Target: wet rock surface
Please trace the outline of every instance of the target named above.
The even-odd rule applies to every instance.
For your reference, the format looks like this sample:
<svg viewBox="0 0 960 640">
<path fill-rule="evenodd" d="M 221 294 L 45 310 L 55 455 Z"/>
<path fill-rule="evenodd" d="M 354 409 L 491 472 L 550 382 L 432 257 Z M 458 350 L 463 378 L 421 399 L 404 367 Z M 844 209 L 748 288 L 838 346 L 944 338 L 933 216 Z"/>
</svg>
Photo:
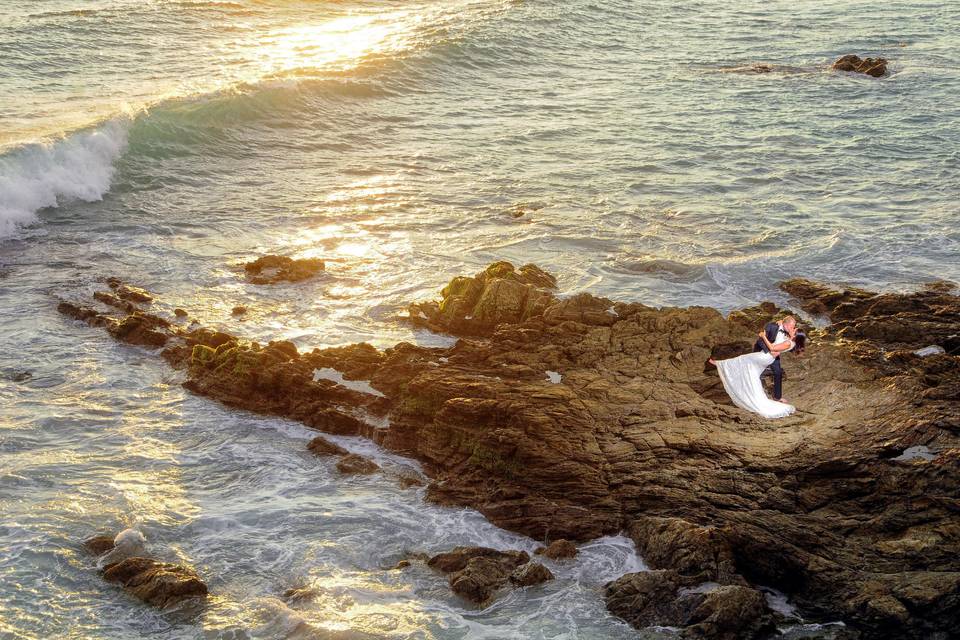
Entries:
<svg viewBox="0 0 960 640">
<path fill-rule="evenodd" d="M 680 638 L 710 638 L 720 640 L 750 640 L 770 637 L 775 630 L 774 618 L 762 594 L 757 590 L 741 585 L 721 585 L 709 583 L 699 585 L 671 570 L 657 570 L 628 574 L 608 584 L 604 590 L 609 610 L 639 628 L 655 626 L 667 626 L 680 628 Z"/>
<path fill-rule="evenodd" d="M 564 539 L 560 539 L 553 542 L 545 547 L 538 548 L 535 553 L 554 560 L 563 559 L 569 559 L 573 558 L 577 555 L 578 551 L 574 543 Z"/>
<path fill-rule="evenodd" d="M 289 418 L 328 433 L 365 436 L 393 451 L 418 459 L 430 480 L 426 497 L 436 503 L 474 507 L 497 525 L 541 539 L 581 541 L 626 530 L 652 568 L 673 570 L 680 580 L 750 589 L 751 583 L 772 586 L 790 595 L 806 615 L 825 620 L 842 619 L 865 638 L 925 638 L 951 632 L 960 621 L 960 460 L 957 335 L 960 301 L 946 284 L 912 293 L 880 294 L 791 279 L 782 286 L 805 310 L 829 317 L 833 324 L 810 332 L 811 343 L 803 357 L 785 356 L 786 395 L 801 411 L 787 418 L 769 422 L 731 405 L 707 359 L 721 348 L 731 355 L 751 351 L 758 327 L 781 311 L 767 303 L 729 316 L 704 307 L 654 309 L 638 303 L 618 303 L 586 294 L 559 299 L 541 270 L 496 263 L 476 277 L 454 279 L 437 302 L 411 306 L 411 322 L 463 336 L 452 348 L 428 348 L 402 343 L 381 351 L 365 344 L 301 352 L 290 342 L 257 343 L 207 328 L 177 326 L 139 307 L 130 313 L 109 304 L 102 309 L 64 302 L 61 311 L 133 344 L 163 344 L 162 357 L 187 373 L 186 388 L 234 407 Z M 457 588 L 475 598 L 493 593 L 487 577 L 513 573 L 481 555 Z M 359 392 L 312 374 L 323 367 L 339 371 L 346 380 L 366 380 L 380 395 Z M 910 447 L 926 446 L 931 456 L 896 460 Z M 945 352 L 921 358 L 912 351 L 935 343 Z M 701 627 L 725 634 L 721 622 Z"/>
<path fill-rule="evenodd" d="M 267 255 L 245 264 L 244 269 L 247 279 L 250 283 L 261 285 L 285 282 L 299 282 L 311 278 L 324 271 L 325 265 L 322 260 L 313 258 L 301 259 L 296 259 L 285 256 Z"/>
<path fill-rule="evenodd" d="M 832 70 L 861 73 L 875 77 L 881 77 L 887 74 L 887 65 L 888 61 L 884 58 L 861 58 L 856 55 L 851 54 L 843 56 L 835 61 L 832 66 Z"/>
<path fill-rule="evenodd" d="M 517 586 L 528 586 L 542 583 L 553 578 L 549 571 L 538 563 L 530 563 L 528 553 L 520 551 L 501 551 L 484 547 L 457 547 L 451 551 L 432 556 L 427 563 L 429 567 L 449 575 L 449 583 L 452 590 L 458 595 L 477 604 L 483 604 L 489 601 L 497 591 L 511 583 Z"/>
<path fill-rule="evenodd" d="M 143 536 L 137 531 L 129 529 L 121 532 L 115 537 L 108 535 L 97 535 L 85 540 L 83 545 L 91 554 L 99 556 L 99 564 L 104 581 L 120 584 L 132 595 L 147 603 L 160 608 L 172 606 L 191 598 L 204 597 L 208 592 L 207 586 L 194 570 L 182 565 L 162 562 L 144 555 Z"/>
</svg>

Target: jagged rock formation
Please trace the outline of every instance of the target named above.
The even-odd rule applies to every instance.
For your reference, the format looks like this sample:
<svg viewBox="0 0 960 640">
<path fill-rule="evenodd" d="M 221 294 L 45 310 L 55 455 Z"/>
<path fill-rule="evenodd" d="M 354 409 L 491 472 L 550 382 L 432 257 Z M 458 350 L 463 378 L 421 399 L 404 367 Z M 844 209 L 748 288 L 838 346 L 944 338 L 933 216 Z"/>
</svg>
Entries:
<svg viewBox="0 0 960 640">
<path fill-rule="evenodd" d="M 835 61 L 832 66 L 832 70 L 861 73 L 875 77 L 881 77 L 886 75 L 888 61 L 884 58 L 861 58 L 857 55 L 849 54 L 843 56 Z"/>
<path fill-rule="evenodd" d="M 807 615 L 846 622 L 866 638 L 928 638 L 950 633 L 960 622 L 960 459 L 956 337 L 960 300 L 943 286 L 910 294 L 874 294 L 791 280 L 783 285 L 808 310 L 829 314 L 835 324 L 811 334 L 812 342 L 803 357 L 785 356 L 786 395 L 801 411 L 780 421 L 765 421 L 730 404 L 706 358 L 750 351 L 758 329 L 780 310 L 768 303 L 725 317 L 704 307 L 654 309 L 638 303 L 616 303 L 586 294 L 558 299 L 551 277 L 536 268 L 497 263 L 474 278 L 457 278 L 444 290 L 443 301 L 411 306 L 410 321 L 465 337 L 451 348 L 425 348 L 403 343 L 382 351 L 364 344 L 301 353 L 289 342 L 256 343 L 204 328 L 183 328 L 138 308 L 131 312 L 113 305 L 106 311 L 64 302 L 60 311 L 106 330 L 121 342 L 163 347 L 162 357 L 188 373 L 186 388 L 234 407 L 295 419 L 328 433 L 367 436 L 387 448 L 418 459 L 431 480 L 426 496 L 437 503 L 472 506 L 500 526 L 544 540 L 584 540 L 621 531 L 631 535 L 649 566 L 673 571 L 685 583 L 717 582 L 739 603 L 754 600 L 749 584 L 771 585 L 791 595 Z M 312 375 L 320 368 L 334 368 L 348 380 L 366 380 L 377 393 L 364 393 Z M 462 590 L 482 597 L 485 583 L 470 572 Z M 717 594 L 692 607 L 723 616 Z M 923 358 L 912 351 L 935 343 L 945 352 Z M 926 447 L 928 456 L 910 459 L 899 455 L 911 447 Z M 723 634 L 727 623 L 710 622 L 711 633 Z"/>
<path fill-rule="evenodd" d="M 478 604 L 483 604 L 490 600 L 498 590 L 509 584 L 520 587 L 536 585 L 553 579 L 552 573 L 540 563 L 530 562 L 529 554 L 522 551 L 501 551 L 484 547 L 457 547 L 451 551 L 439 554 L 429 558 L 428 566 L 449 575 L 449 583 L 453 591 L 464 598 Z"/>
<path fill-rule="evenodd" d="M 639 628 L 654 626 L 680 627 L 680 638 L 709 638 L 719 640 L 750 640 L 770 637 L 775 628 L 773 616 L 762 594 L 756 590 L 740 585 L 698 584 L 672 570 L 657 570 L 628 574 L 606 585 L 606 597 L 609 610 Z"/>
<path fill-rule="evenodd" d="M 325 265 L 323 261 L 315 258 L 295 259 L 286 256 L 266 255 L 243 265 L 249 283 L 261 285 L 266 284 L 276 284 L 282 282 L 299 282 L 312 277 L 325 270 Z"/>
<path fill-rule="evenodd" d="M 100 557 L 102 576 L 106 581 L 120 584 L 130 593 L 141 600 L 156 607 L 163 608 L 177 604 L 186 599 L 205 596 L 208 592 L 206 585 L 195 571 L 182 565 L 161 562 L 143 555 L 143 536 L 137 531 L 129 529 L 121 532 L 115 537 L 107 535 L 97 535 L 86 540 L 83 545 L 89 552 Z"/>
</svg>

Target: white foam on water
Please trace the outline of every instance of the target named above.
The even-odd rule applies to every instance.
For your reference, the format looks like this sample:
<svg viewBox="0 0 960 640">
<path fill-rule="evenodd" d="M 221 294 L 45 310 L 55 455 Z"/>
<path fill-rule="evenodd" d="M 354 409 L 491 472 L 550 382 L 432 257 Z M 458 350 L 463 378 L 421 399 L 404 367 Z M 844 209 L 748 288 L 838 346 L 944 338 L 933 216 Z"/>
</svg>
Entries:
<svg viewBox="0 0 960 640">
<path fill-rule="evenodd" d="M 338 385 L 358 392 L 381 397 L 386 397 L 383 393 L 372 387 L 368 381 L 350 380 L 346 380 L 341 372 L 331 368 L 319 368 L 314 371 L 314 382 L 323 379 L 331 381 Z"/>
<path fill-rule="evenodd" d="M 94 130 L 79 132 L 57 141 L 30 144 L 13 149 L 0 158 L 0 239 L 10 236 L 20 228 L 38 221 L 37 212 L 73 200 L 90 202 L 99 201 L 110 188 L 115 171 L 114 163 L 126 150 L 129 121 L 123 117 L 107 122 Z"/>
</svg>

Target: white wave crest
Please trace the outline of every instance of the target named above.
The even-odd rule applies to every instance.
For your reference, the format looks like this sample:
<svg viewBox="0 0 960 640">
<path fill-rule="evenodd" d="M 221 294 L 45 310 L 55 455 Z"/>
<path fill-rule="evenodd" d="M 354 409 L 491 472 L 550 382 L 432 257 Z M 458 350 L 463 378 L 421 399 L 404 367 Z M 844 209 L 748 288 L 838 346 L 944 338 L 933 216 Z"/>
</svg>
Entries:
<svg viewBox="0 0 960 640">
<path fill-rule="evenodd" d="M 0 239 L 9 236 L 21 227 L 37 221 L 36 212 L 71 200 L 98 201 L 109 190 L 114 173 L 114 163 L 126 149 L 129 120 L 121 118 L 106 122 L 95 130 L 79 132 L 57 141 L 29 144 L 15 149 L 0 157 Z"/>
</svg>

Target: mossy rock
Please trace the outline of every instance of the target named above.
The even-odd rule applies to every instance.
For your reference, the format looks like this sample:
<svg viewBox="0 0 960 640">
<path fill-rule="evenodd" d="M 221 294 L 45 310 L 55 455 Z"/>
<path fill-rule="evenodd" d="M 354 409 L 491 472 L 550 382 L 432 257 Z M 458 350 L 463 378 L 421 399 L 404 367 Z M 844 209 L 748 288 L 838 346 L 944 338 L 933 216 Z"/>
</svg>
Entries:
<svg viewBox="0 0 960 640">
<path fill-rule="evenodd" d="M 205 366 L 216 361 L 216 349 L 199 344 L 193 347 L 190 360 L 191 364 Z"/>
</svg>

